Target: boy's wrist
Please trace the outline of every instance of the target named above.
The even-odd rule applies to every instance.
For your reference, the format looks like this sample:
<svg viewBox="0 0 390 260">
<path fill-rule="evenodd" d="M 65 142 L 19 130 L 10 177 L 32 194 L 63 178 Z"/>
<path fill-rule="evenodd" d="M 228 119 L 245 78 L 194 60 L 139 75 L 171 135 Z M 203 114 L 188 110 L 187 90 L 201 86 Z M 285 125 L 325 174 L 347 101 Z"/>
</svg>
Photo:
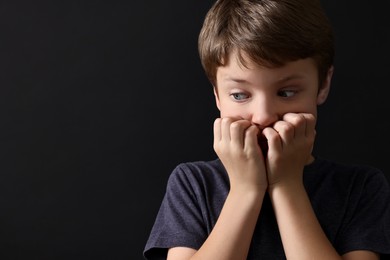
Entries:
<svg viewBox="0 0 390 260">
<path fill-rule="evenodd" d="M 269 185 L 268 189 L 268 193 L 272 196 L 276 193 L 281 194 L 285 194 L 289 196 L 290 197 L 295 194 L 299 193 L 301 191 L 306 191 L 302 181 L 298 180 L 293 180 L 295 181 L 289 181 L 279 182 L 272 184 Z"/>
<path fill-rule="evenodd" d="M 239 197 L 244 198 L 244 197 L 249 199 L 252 198 L 257 199 L 259 198 L 263 198 L 265 194 L 267 191 L 267 187 L 266 185 L 262 186 L 241 186 L 235 185 L 237 186 L 231 186 L 229 193 L 230 196 L 235 196 Z"/>
</svg>

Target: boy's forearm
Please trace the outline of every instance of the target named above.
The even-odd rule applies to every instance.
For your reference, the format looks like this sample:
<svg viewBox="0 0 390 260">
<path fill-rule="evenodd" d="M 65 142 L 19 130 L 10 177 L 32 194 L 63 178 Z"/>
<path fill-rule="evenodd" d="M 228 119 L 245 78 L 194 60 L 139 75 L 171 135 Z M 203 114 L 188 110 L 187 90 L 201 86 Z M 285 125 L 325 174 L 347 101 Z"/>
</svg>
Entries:
<svg viewBox="0 0 390 260">
<path fill-rule="evenodd" d="M 284 249 L 287 259 L 297 259 L 301 260 L 310 259 L 342 259 L 330 242 L 323 231 L 316 217 L 304 187 L 302 183 L 294 186 L 278 186 L 270 188 L 269 192 L 281 236 Z"/>
<path fill-rule="evenodd" d="M 265 192 L 258 192 L 252 193 L 231 190 L 226 200 L 217 222 L 210 235 L 203 245 L 191 259 L 213 260 L 217 259 L 221 260 L 228 259 L 246 259 L 251 241 L 263 200 Z"/>
</svg>

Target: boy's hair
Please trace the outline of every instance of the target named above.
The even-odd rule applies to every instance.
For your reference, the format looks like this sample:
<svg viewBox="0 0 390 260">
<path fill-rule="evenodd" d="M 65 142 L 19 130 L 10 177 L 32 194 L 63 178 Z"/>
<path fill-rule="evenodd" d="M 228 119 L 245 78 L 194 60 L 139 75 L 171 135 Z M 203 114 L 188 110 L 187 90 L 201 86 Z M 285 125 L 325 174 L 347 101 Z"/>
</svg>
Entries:
<svg viewBox="0 0 390 260">
<path fill-rule="evenodd" d="M 281 66 L 288 62 L 311 57 L 315 60 L 318 70 L 319 83 L 321 87 L 329 69 L 332 65 L 334 56 L 334 44 L 333 33 L 330 23 L 323 10 L 319 0 L 218 0 L 208 12 L 199 36 L 198 46 L 201 61 L 207 76 L 212 84 L 216 87 L 216 71 L 219 66 L 224 66 L 229 54 L 237 49 L 240 62 L 245 66 L 246 64 L 242 54 L 244 53 L 256 63 L 269 68 Z"/>
</svg>

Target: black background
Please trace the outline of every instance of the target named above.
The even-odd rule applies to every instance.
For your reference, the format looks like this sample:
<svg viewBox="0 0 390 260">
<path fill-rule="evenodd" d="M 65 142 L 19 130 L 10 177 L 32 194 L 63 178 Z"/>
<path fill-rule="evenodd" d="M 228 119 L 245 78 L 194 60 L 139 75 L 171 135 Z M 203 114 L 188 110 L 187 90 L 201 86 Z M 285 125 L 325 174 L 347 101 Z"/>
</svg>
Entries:
<svg viewBox="0 0 390 260">
<path fill-rule="evenodd" d="M 215 158 L 212 148 L 212 122 L 217 115 L 211 87 L 202 70 L 197 54 L 197 37 L 205 14 L 213 1 L 180 0 L 164 1 L 0 1 L 0 159 L 0 259 L 142 259 L 142 252 L 164 193 L 166 181 L 174 166 L 180 162 Z M 333 1 L 322 1 L 334 27 L 336 35 L 336 52 L 335 73 L 328 102 L 319 108 L 318 136 L 315 153 L 339 161 L 370 164 L 382 169 L 390 180 L 388 126 L 389 98 L 389 56 L 390 36 L 385 1 Z"/>
</svg>

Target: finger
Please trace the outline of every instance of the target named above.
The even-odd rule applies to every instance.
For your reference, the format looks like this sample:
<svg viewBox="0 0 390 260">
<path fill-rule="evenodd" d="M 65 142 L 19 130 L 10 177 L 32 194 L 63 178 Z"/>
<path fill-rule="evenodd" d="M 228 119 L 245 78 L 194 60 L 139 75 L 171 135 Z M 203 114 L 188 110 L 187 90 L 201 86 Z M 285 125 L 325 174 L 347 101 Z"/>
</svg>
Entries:
<svg viewBox="0 0 390 260">
<path fill-rule="evenodd" d="M 306 126 L 305 135 L 309 137 L 311 137 L 315 136 L 316 132 L 315 128 L 316 126 L 316 119 L 314 115 L 313 114 L 303 113 L 302 112 L 302 116 L 305 118 L 306 122 Z"/>
<path fill-rule="evenodd" d="M 214 134 L 214 142 L 218 141 L 218 143 L 221 139 L 221 118 L 217 118 L 214 122 L 213 128 Z"/>
<path fill-rule="evenodd" d="M 268 153 L 270 153 L 272 151 L 281 152 L 283 148 L 283 144 L 281 139 L 280 136 L 275 129 L 271 127 L 266 127 L 268 128 L 263 129 L 262 133 L 265 137 L 267 140 L 268 146 L 269 148 Z"/>
<path fill-rule="evenodd" d="M 244 148 L 248 150 L 253 149 L 253 150 L 257 149 L 261 149 L 260 148 L 258 144 L 258 138 L 259 130 L 257 126 L 253 125 L 249 125 L 245 132 L 244 144 Z"/>
<path fill-rule="evenodd" d="M 224 140 L 229 141 L 231 140 L 230 131 L 230 126 L 233 121 L 231 118 L 222 118 L 221 121 L 221 139 Z"/>
<path fill-rule="evenodd" d="M 244 138 L 244 133 L 247 128 L 251 126 L 251 122 L 247 120 L 239 120 L 231 123 L 230 128 L 230 136 L 232 141 L 234 145 L 238 146 L 239 148 L 243 148 L 244 146 L 244 142 L 245 136 Z"/>
<path fill-rule="evenodd" d="M 272 126 L 279 135 L 284 145 L 290 141 L 294 138 L 295 134 L 295 127 L 291 123 L 284 121 L 278 121 Z"/>
<path fill-rule="evenodd" d="M 283 120 L 290 123 L 294 128 L 295 130 L 295 137 L 306 136 L 306 132 L 307 124 L 306 119 L 303 114 L 304 113 L 288 113 L 283 116 Z"/>
</svg>

